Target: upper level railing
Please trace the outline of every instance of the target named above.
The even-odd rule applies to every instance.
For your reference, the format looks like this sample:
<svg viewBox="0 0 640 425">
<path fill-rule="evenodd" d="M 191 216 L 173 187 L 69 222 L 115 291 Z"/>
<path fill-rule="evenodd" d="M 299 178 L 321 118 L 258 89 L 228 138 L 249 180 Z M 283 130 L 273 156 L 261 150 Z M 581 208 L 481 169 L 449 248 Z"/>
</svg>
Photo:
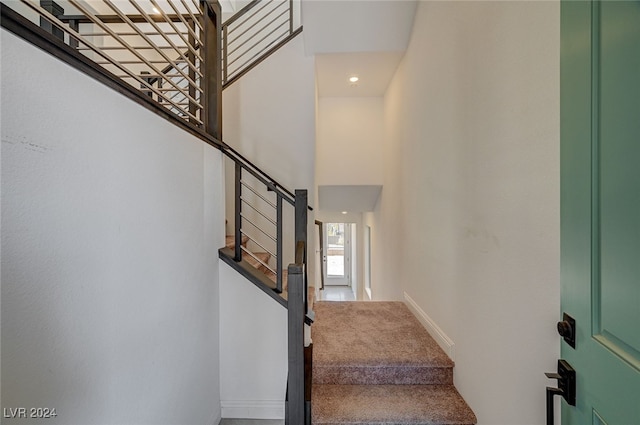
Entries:
<svg viewBox="0 0 640 425">
<path fill-rule="evenodd" d="M 192 0 L 130 0 L 126 1 L 104 0 L 66 0 L 64 9 L 52 0 L 12 0 L 3 2 L 41 27 L 48 28 L 51 33 L 128 84 L 140 90 L 181 118 L 199 127 L 204 127 L 205 79 L 206 58 L 221 59 L 221 84 L 223 88 L 230 85 L 303 30 L 298 21 L 300 0 L 254 0 L 223 23 L 220 46 L 206 46 L 210 49 L 220 49 L 219 53 L 203 51 L 205 28 L 209 16 L 205 11 L 210 5 L 210 1 Z"/>
<path fill-rule="evenodd" d="M 7 4 L 42 27 L 51 29 L 52 34 L 126 83 L 139 89 L 178 116 L 199 127 L 204 126 L 204 94 L 203 79 L 205 63 L 202 42 L 204 27 L 203 11 L 208 3 L 195 0 L 129 1 L 93 0 L 89 2 L 76 0 L 67 0 L 67 11 L 51 1 L 19 0 Z"/>
<path fill-rule="evenodd" d="M 223 87 L 227 87 L 234 82 L 280 47 L 302 31 L 302 26 L 296 22 L 299 11 L 300 0 L 272 0 L 266 1 L 254 0 L 222 24 L 222 81 Z"/>
</svg>

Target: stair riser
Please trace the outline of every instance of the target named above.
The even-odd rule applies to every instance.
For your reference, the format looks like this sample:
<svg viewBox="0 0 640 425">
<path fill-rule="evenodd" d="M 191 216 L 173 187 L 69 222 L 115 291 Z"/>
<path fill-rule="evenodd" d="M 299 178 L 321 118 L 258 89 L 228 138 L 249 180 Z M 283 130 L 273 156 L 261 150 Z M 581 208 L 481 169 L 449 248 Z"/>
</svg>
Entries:
<svg viewBox="0 0 640 425">
<path fill-rule="evenodd" d="M 334 366 L 324 367 L 315 364 L 313 367 L 313 383 L 318 384 L 359 385 L 369 384 L 378 385 L 427 385 L 434 384 L 453 385 L 453 368 L 420 367 L 399 367 L 395 366 L 385 367 L 353 367 L 355 366 L 343 367 Z"/>
<path fill-rule="evenodd" d="M 319 425 L 471 425 L 477 422 L 475 416 L 453 385 L 314 385 L 312 389 L 312 425 Z"/>
</svg>

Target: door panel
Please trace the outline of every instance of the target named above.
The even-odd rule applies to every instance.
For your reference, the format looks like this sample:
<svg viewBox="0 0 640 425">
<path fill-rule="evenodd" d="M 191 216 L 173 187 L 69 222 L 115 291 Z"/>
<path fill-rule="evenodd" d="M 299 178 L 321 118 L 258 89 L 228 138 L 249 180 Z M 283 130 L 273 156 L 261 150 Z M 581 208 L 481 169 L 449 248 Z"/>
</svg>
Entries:
<svg viewBox="0 0 640 425">
<path fill-rule="evenodd" d="M 325 285 L 332 286 L 350 286 L 351 258 L 351 225 L 348 223 L 325 223 L 325 261 L 324 265 L 325 269 Z"/>
<path fill-rule="evenodd" d="M 599 223 L 600 245 L 600 276 L 596 278 L 594 328 L 594 333 L 600 336 L 602 342 L 620 355 L 639 365 L 640 335 L 640 284 L 640 227 L 637 223 L 640 218 L 640 191 L 637 184 L 640 179 L 640 100 L 629 87 L 637 86 L 640 70 L 640 39 L 637 32 L 640 27 L 640 1 L 619 3 L 603 2 L 599 8 L 594 7 L 594 16 L 601 15 L 592 25 L 594 32 L 599 33 L 600 44 L 595 43 L 594 50 L 600 58 L 599 67 L 593 66 L 594 90 L 599 96 L 599 110 L 594 111 L 593 119 L 599 132 L 594 139 L 595 148 L 600 153 L 595 157 L 600 173 L 600 185 L 594 188 L 594 195 L 599 198 L 600 212 Z"/>
<path fill-rule="evenodd" d="M 567 1 L 562 3 L 561 92 L 562 226 L 562 309 L 576 319 L 576 349 L 562 342 L 562 355 L 576 370 L 577 404 L 574 408 L 563 404 L 563 424 L 616 424 L 627 425 L 640 424 L 640 36 L 640 1 L 606 2 Z"/>
</svg>

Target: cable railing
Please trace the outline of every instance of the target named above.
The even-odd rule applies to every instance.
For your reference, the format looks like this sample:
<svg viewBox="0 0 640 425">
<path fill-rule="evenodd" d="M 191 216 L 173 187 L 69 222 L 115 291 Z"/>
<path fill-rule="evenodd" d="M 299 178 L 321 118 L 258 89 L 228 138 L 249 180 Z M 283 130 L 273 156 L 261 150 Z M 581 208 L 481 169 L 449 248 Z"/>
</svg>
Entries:
<svg viewBox="0 0 640 425">
<path fill-rule="evenodd" d="M 235 262 L 239 262 L 248 257 L 261 266 L 267 275 L 275 284 L 274 290 L 278 293 L 283 293 L 286 271 L 283 267 L 285 255 L 293 261 L 293 249 L 294 244 L 293 235 L 289 235 L 291 239 L 290 252 L 285 254 L 284 236 L 285 228 L 292 229 L 292 207 L 296 206 L 296 198 L 299 194 L 292 196 L 278 187 L 270 180 L 242 162 L 235 161 L 235 173 L 234 238 L 235 242 L 233 253 Z M 248 240 L 249 244 L 258 248 L 260 252 L 268 253 L 266 261 L 255 254 L 253 249 L 247 249 L 241 241 Z M 291 223 L 287 227 L 284 222 Z"/>
<path fill-rule="evenodd" d="M 141 91 L 176 115 L 198 127 L 205 128 L 204 105 L 206 57 L 211 61 L 221 60 L 220 80 L 222 89 L 230 85 L 302 31 L 302 27 L 298 22 L 300 0 L 254 0 L 223 23 L 219 45 L 207 47 L 216 51 L 205 52 L 203 48 L 208 15 L 205 11 L 212 0 L 68 0 L 64 2 L 65 10 L 53 0 L 4 0 L 3 2 L 110 72 L 123 81 Z"/>
<path fill-rule="evenodd" d="M 204 88 L 202 83 L 205 63 L 202 45 L 204 27 L 203 20 L 203 9 L 207 3 L 196 0 L 159 0 L 133 1 L 93 0 L 89 1 L 71 0 L 65 1 L 66 10 L 51 0 L 18 0 L 5 3 L 32 21 L 49 30 L 55 37 L 104 68 L 122 81 L 141 91 L 176 115 L 198 127 L 204 127 Z"/>
<path fill-rule="evenodd" d="M 299 0 L 254 0 L 225 22 L 222 27 L 222 82 L 224 87 L 233 83 L 258 63 L 263 60 L 302 30 L 302 26 L 296 27 L 295 18 L 298 11 Z"/>
</svg>

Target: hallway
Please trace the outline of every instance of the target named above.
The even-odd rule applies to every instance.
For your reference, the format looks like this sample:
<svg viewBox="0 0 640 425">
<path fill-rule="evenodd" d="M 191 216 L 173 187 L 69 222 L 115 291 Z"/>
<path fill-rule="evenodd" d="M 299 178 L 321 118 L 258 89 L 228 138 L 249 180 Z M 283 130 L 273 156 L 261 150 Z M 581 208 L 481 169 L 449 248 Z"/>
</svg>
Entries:
<svg viewBox="0 0 640 425">
<path fill-rule="evenodd" d="M 319 301 L 356 301 L 354 294 L 351 287 L 345 286 L 325 286 L 324 290 L 319 290 Z"/>
</svg>

